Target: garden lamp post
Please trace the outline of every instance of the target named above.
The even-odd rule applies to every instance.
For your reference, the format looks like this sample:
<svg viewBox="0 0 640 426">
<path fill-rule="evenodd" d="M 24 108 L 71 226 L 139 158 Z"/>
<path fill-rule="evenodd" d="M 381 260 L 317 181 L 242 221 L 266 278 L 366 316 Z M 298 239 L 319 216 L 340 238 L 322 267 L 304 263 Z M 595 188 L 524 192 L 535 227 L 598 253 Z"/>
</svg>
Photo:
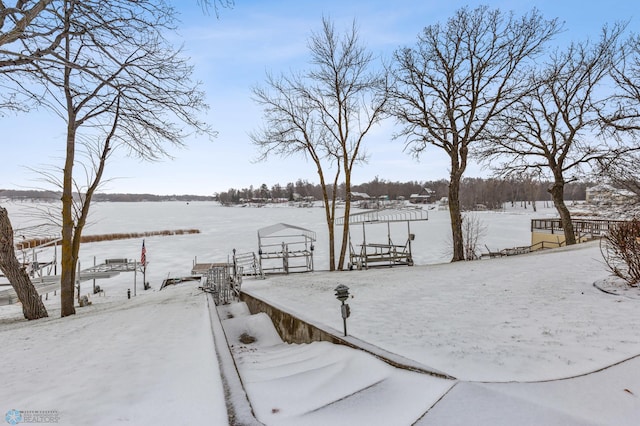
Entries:
<svg viewBox="0 0 640 426">
<path fill-rule="evenodd" d="M 349 288 L 343 284 L 339 284 L 335 289 L 335 295 L 338 300 L 341 301 L 341 311 L 343 320 L 344 330 L 344 336 L 347 336 L 347 329 L 346 320 L 350 315 L 350 308 L 348 304 L 345 304 L 345 302 L 349 296 Z"/>
</svg>

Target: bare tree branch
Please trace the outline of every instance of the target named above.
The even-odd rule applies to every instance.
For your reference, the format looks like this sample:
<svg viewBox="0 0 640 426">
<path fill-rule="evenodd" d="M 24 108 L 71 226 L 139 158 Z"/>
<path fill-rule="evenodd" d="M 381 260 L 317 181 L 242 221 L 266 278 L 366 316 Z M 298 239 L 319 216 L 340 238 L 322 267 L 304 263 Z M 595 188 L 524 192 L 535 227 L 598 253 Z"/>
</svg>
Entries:
<svg viewBox="0 0 640 426">
<path fill-rule="evenodd" d="M 344 176 L 346 197 L 345 216 L 349 216 L 351 184 L 351 177 L 355 166 L 367 159 L 362 143 L 369 131 L 383 117 L 386 100 L 385 86 L 386 80 L 383 74 L 370 71 L 374 57 L 361 45 L 355 24 L 340 38 L 329 19 L 322 19 L 322 31 L 312 34 L 308 42 L 312 67 L 305 73 L 275 78 L 268 73 L 265 88 L 253 88 L 254 100 L 263 107 L 265 126 L 250 136 L 260 152 L 260 158 L 264 160 L 271 154 L 283 156 L 301 154 L 313 161 L 320 179 L 325 203 L 325 210 L 330 239 L 330 270 L 335 270 L 334 235 L 335 205 L 340 175 Z M 340 254 L 337 267 L 343 269 L 348 241 L 348 221 L 345 221 Z M 326 174 L 333 173 L 333 183 L 329 184 Z"/>
<path fill-rule="evenodd" d="M 574 43 L 564 50 L 555 51 L 544 68 L 532 70 L 526 82 L 532 89 L 499 115 L 486 139 L 481 156 L 485 161 L 504 160 L 495 170 L 504 175 L 509 175 L 530 170 L 545 172 L 554 179 L 549 191 L 563 223 L 566 244 L 575 244 L 576 240 L 569 210 L 564 203 L 564 186 L 583 172 L 583 168 L 596 161 L 610 156 L 612 147 L 598 138 L 602 122 L 600 113 L 608 101 L 608 96 L 602 89 L 613 66 L 618 60 L 618 44 L 626 26 L 619 24 L 610 29 L 604 27 L 599 42 L 588 42 Z"/>
<path fill-rule="evenodd" d="M 640 132 L 640 36 L 636 35 L 629 38 L 620 48 L 620 54 L 621 60 L 615 63 L 610 72 L 616 86 L 616 93 L 611 97 L 610 102 L 614 107 L 606 111 L 601 111 L 601 115 L 604 125 L 604 130 L 611 130 L 610 136 L 629 135 L 637 140 Z"/>
<path fill-rule="evenodd" d="M 430 144 L 445 151 L 450 159 L 449 207 L 452 227 L 453 261 L 464 260 L 464 253 L 459 195 L 460 181 L 467 167 L 468 156 L 474 146 L 485 138 L 488 128 L 500 114 L 512 107 L 528 89 L 526 80 L 522 78 L 528 66 L 532 66 L 531 60 L 540 54 L 549 40 L 561 31 L 561 27 L 557 20 L 545 20 L 535 9 L 521 18 L 482 6 L 472 10 L 462 7 L 445 25 L 437 24 L 426 27 L 420 35 L 416 47 L 397 50 L 394 55 L 392 101 L 389 110 L 402 127 L 395 137 L 405 139 L 405 148 L 418 158 Z"/>
<path fill-rule="evenodd" d="M 194 132 L 214 135 L 208 125 L 198 118 L 207 107 L 203 93 L 191 77 L 193 70 L 181 52 L 165 39 L 165 34 L 175 28 L 175 11 L 162 0 L 144 0 L 133 2 L 129 0 L 64 0 L 57 13 L 64 36 L 58 46 L 45 59 L 27 63 L 13 69 L 9 77 L 15 81 L 26 96 L 39 99 L 40 104 L 53 111 L 64 120 L 67 132 L 63 177 L 59 182 L 62 193 L 62 270 L 61 285 L 62 317 L 75 313 L 73 298 L 77 257 L 92 198 L 101 181 L 110 153 L 117 149 L 123 149 L 145 160 L 155 160 L 168 155 L 167 146 L 182 146 L 185 137 Z M 85 184 L 74 176 L 76 171 L 84 170 Z"/>
</svg>

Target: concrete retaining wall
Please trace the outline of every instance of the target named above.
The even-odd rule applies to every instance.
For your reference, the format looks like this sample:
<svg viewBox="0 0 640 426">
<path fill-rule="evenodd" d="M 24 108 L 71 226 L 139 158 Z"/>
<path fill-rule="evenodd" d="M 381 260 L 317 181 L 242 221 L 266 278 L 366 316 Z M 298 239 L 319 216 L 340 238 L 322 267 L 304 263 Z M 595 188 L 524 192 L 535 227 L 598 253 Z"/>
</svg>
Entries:
<svg viewBox="0 0 640 426">
<path fill-rule="evenodd" d="M 263 312 L 269 315 L 276 329 L 283 341 L 290 343 L 310 343 L 316 341 L 327 341 L 332 343 L 347 344 L 344 340 L 340 339 L 328 332 L 306 322 L 253 296 L 243 292 L 239 298 L 246 303 L 249 309 L 252 314 Z"/>
<path fill-rule="evenodd" d="M 310 343 L 316 341 L 325 341 L 336 344 L 342 344 L 358 350 L 362 350 L 395 367 L 427 374 L 446 379 L 456 379 L 441 371 L 423 365 L 419 363 L 362 341 L 351 336 L 341 337 L 332 329 L 326 329 L 319 325 L 314 325 L 247 293 L 243 292 L 240 295 L 240 300 L 246 303 L 252 315 L 263 311 L 269 316 L 283 341 L 290 343 Z"/>
</svg>

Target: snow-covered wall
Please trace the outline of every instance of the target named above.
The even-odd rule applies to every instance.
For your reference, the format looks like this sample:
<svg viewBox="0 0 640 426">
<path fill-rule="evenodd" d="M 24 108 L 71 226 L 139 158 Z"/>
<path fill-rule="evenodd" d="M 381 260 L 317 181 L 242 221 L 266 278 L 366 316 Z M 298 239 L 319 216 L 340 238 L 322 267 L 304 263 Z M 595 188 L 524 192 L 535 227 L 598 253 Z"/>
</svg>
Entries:
<svg viewBox="0 0 640 426">
<path fill-rule="evenodd" d="M 290 314 L 244 292 L 241 295 L 241 300 L 246 303 L 251 313 L 254 314 L 261 312 L 266 313 L 271 319 L 282 340 L 289 343 L 310 343 L 316 341 L 327 341 L 333 343 L 343 343 L 343 341 L 335 336 Z"/>
</svg>

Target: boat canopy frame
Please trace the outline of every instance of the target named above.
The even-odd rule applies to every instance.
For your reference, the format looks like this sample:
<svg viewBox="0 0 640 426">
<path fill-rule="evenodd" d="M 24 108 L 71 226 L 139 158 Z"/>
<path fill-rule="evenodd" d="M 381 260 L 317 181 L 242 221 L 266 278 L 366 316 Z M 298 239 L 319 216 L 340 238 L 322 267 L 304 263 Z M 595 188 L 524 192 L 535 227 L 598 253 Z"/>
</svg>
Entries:
<svg viewBox="0 0 640 426">
<path fill-rule="evenodd" d="M 398 265 L 414 266 L 411 242 L 416 238 L 411 231 L 410 222 L 428 220 L 428 212 L 420 208 L 408 208 L 406 209 L 378 209 L 355 213 L 348 216 L 349 232 L 349 269 L 367 269 L 374 266 L 387 266 L 392 267 Z M 374 224 L 387 224 L 387 241 L 380 243 L 367 242 L 366 227 Z M 404 245 L 394 244 L 391 235 L 391 223 L 406 222 L 407 226 L 407 238 Z M 352 242 L 351 225 L 361 225 L 363 242 L 355 246 Z M 339 218 L 335 221 L 337 226 L 344 226 L 346 218 Z"/>
<path fill-rule="evenodd" d="M 314 270 L 313 258 L 314 244 L 316 240 L 316 232 L 298 226 L 282 223 L 278 223 L 258 230 L 258 237 L 260 270 L 265 274 L 270 273 L 281 273 L 288 274 L 294 272 L 310 272 Z"/>
</svg>

